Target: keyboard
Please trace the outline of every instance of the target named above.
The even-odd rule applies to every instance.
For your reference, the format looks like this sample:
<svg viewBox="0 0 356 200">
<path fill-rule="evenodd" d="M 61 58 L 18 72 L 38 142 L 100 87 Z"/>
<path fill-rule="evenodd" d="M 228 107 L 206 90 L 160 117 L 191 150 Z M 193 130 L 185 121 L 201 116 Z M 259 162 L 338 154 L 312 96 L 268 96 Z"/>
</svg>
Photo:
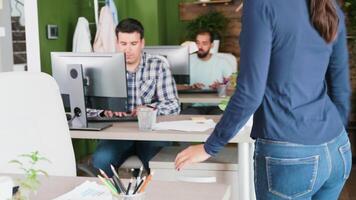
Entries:
<svg viewBox="0 0 356 200">
<path fill-rule="evenodd" d="M 178 93 L 181 94 L 192 94 L 199 93 L 197 94 L 202 93 L 208 94 L 211 93 L 217 93 L 217 91 L 212 89 L 190 89 L 188 90 L 178 90 Z"/>
<path fill-rule="evenodd" d="M 89 117 L 87 118 L 88 122 L 133 122 L 138 121 L 138 120 L 137 116 L 124 116 L 122 117 L 110 117 L 112 118 L 108 117 Z"/>
</svg>

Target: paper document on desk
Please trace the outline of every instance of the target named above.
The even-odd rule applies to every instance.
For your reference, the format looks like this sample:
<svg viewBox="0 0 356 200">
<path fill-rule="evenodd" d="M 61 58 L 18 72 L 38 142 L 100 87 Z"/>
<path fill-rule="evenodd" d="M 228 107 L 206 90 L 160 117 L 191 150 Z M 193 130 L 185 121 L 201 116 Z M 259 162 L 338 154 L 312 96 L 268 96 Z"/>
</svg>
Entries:
<svg viewBox="0 0 356 200">
<path fill-rule="evenodd" d="M 160 122 L 156 124 L 155 125 L 153 129 L 156 130 L 173 130 L 189 132 L 203 132 L 215 127 L 216 123 L 211 119 L 207 119 L 209 120 L 201 121 L 186 120 L 178 121 L 174 121 Z"/>
<path fill-rule="evenodd" d="M 95 182 L 86 181 L 71 191 L 61 196 L 54 199 L 55 200 L 112 200 L 112 196 L 110 192 L 106 187 Z"/>
</svg>

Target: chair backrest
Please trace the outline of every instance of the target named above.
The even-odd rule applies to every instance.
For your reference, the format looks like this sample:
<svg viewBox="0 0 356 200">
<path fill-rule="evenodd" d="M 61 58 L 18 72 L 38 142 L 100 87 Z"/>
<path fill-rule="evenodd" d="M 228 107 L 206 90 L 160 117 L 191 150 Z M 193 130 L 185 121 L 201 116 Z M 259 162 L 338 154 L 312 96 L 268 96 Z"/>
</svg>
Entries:
<svg viewBox="0 0 356 200">
<path fill-rule="evenodd" d="M 210 50 L 209 52 L 213 54 L 214 54 L 219 52 L 220 40 L 214 40 L 213 42 L 213 46 Z"/>
<path fill-rule="evenodd" d="M 50 160 L 50 163 L 42 162 L 38 162 L 38 168 L 46 171 L 49 175 L 66 176 L 76 176 L 76 170 L 74 153 L 69 130 L 62 101 L 58 87 L 54 79 L 49 75 L 42 73 L 18 72 L 8 72 L 4 73 L 0 73 L 0 91 L 1 95 L 0 100 L 0 173 L 22 173 L 15 164 L 9 163 L 10 160 L 19 159 L 18 155 L 25 154 L 35 151 L 39 151 L 39 153 Z"/>
<path fill-rule="evenodd" d="M 218 52 L 216 55 L 222 58 L 227 61 L 227 62 L 232 69 L 233 74 L 235 72 L 237 72 L 237 60 L 235 56 L 230 53 L 224 53 Z"/>
</svg>

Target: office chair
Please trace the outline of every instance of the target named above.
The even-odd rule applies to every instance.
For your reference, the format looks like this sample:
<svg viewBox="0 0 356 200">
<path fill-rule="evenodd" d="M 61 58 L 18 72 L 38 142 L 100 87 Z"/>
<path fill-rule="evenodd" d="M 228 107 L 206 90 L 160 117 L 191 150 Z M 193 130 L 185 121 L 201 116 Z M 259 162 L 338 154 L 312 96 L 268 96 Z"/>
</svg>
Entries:
<svg viewBox="0 0 356 200">
<path fill-rule="evenodd" d="M 9 163 L 10 160 L 19 159 L 18 155 L 37 151 L 46 158 L 50 160 L 50 163 L 44 162 L 39 162 L 37 167 L 45 171 L 50 175 L 63 176 L 76 176 L 76 169 L 74 153 L 71 138 L 59 89 L 54 79 L 50 76 L 44 73 L 18 72 L 7 72 L 5 73 L 0 73 L 0 89 L 1 93 L 0 102 L 0 173 L 23 173 L 16 164 Z"/>
<path fill-rule="evenodd" d="M 232 69 L 233 74 L 235 72 L 237 72 L 237 60 L 235 56 L 230 53 L 223 53 L 219 52 L 217 53 L 216 54 L 216 55 L 222 58 L 227 61 L 227 62 Z"/>
</svg>

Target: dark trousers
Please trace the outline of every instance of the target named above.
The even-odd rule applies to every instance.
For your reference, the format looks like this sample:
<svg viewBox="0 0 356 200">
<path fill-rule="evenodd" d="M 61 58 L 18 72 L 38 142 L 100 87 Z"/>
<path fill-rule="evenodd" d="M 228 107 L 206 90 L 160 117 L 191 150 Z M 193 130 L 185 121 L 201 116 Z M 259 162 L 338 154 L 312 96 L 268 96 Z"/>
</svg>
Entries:
<svg viewBox="0 0 356 200">
<path fill-rule="evenodd" d="M 93 156 L 93 164 L 95 168 L 104 170 L 110 178 L 113 174 L 110 167 L 111 164 L 117 168 L 119 168 L 125 161 L 129 157 L 133 155 L 137 155 L 143 164 L 145 169 L 149 171 L 149 167 L 148 163 L 150 159 L 154 157 L 166 143 L 159 142 L 145 141 L 134 141 L 112 140 L 100 140 L 96 150 Z"/>
<path fill-rule="evenodd" d="M 180 114 L 201 115 L 219 115 L 223 113 L 223 111 L 217 106 L 212 106 L 196 107 L 190 106 L 182 110 Z"/>
</svg>

